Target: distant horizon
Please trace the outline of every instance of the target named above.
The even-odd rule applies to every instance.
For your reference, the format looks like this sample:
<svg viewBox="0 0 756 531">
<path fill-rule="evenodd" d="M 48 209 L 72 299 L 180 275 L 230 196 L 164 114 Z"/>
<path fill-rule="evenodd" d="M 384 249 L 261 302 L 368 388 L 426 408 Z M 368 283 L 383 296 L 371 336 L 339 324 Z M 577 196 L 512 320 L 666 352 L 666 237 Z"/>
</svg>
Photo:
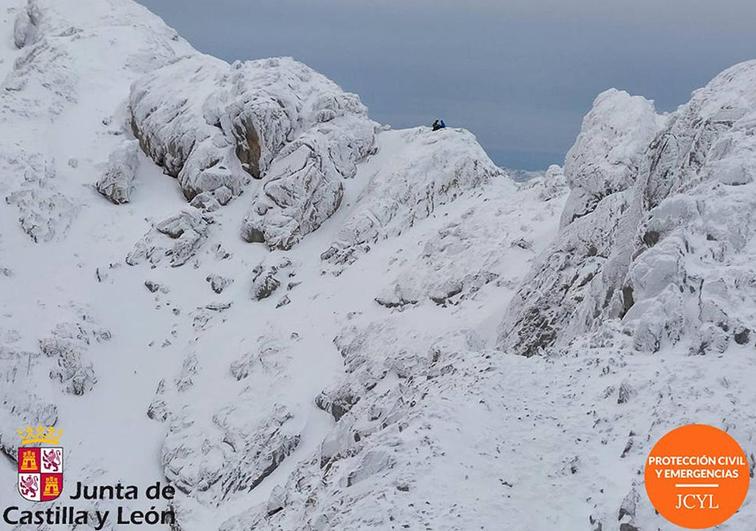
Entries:
<svg viewBox="0 0 756 531">
<path fill-rule="evenodd" d="M 471 129 L 492 159 L 502 167 L 539 171 L 551 164 L 563 164 L 564 156 L 579 132 L 581 121 L 597 94 L 612 87 L 654 100 L 659 113 L 671 111 L 687 101 L 692 91 L 702 86 L 722 70 L 744 60 L 756 58 L 756 35 L 751 26 L 756 17 L 756 2 L 729 0 L 716 5 L 700 0 L 671 0 L 662 6 L 651 0 L 622 0 L 611 6 L 592 0 L 579 0 L 566 5 L 556 0 L 513 0 L 504 5 L 487 0 L 473 0 L 463 6 L 449 0 L 417 0 L 407 3 L 396 0 L 377 0 L 354 3 L 343 0 L 322 0 L 316 4 L 291 0 L 186 0 L 178 10 L 175 0 L 138 0 L 163 18 L 199 50 L 229 61 L 291 55 L 337 82 L 342 88 L 360 95 L 374 120 L 399 128 L 428 125 L 436 118 L 443 118 L 449 126 Z"/>
</svg>

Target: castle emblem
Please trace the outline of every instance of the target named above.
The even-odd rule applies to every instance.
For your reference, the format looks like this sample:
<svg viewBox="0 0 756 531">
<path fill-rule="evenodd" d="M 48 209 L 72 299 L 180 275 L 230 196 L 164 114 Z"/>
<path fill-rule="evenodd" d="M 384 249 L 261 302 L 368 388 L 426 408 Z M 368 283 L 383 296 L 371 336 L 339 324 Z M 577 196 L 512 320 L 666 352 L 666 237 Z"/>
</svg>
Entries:
<svg viewBox="0 0 756 531">
<path fill-rule="evenodd" d="M 27 427 L 17 431 L 21 439 L 21 445 L 18 449 L 18 491 L 24 499 L 31 501 L 52 501 L 59 497 L 63 489 L 63 448 L 58 445 L 63 431 L 52 427 Z"/>
</svg>

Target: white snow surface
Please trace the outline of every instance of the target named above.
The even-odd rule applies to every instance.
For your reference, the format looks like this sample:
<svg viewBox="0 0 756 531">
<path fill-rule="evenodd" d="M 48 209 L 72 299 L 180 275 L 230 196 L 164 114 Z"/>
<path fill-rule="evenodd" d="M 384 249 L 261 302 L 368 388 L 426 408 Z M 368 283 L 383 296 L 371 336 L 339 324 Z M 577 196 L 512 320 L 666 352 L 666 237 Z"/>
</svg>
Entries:
<svg viewBox="0 0 756 531">
<path fill-rule="evenodd" d="M 198 53 L 155 16 L 130 0 L 0 0 L 0 391 L 0 492 L 0 506 L 21 502 L 15 490 L 17 429 L 29 423 L 60 426 L 66 453 L 66 493 L 79 481 L 89 484 L 172 482 L 180 491 L 173 504 L 181 531 L 380 529 L 642 530 L 674 528 L 654 512 L 643 490 L 642 469 L 650 446 L 669 429 L 691 422 L 714 424 L 733 433 L 753 462 L 756 443 L 756 265 L 756 142 L 756 62 L 740 63 L 720 75 L 677 111 L 661 117 L 646 99 L 612 89 L 598 96 L 564 165 L 519 185 L 494 165 L 468 130 L 419 128 L 395 131 L 372 122 L 359 98 L 291 58 L 229 63 Z M 720 529 L 746 530 L 756 516 L 754 486 L 741 511 Z M 117 502 L 89 502 L 109 509 Z"/>
</svg>

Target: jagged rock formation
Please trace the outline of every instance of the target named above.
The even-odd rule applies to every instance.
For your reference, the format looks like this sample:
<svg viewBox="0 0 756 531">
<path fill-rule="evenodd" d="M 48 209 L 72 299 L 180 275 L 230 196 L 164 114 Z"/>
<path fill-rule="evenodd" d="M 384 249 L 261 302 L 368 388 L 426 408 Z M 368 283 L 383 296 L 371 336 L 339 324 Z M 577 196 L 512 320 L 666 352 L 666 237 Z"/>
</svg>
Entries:
<svg viewBox="0 0 756 531">
<path fill-rule="evenodd" d="M 311 117 L 304 120 L 316 122 L 282 150 L 271 164 L 268 174 L 243 223 L 241 236 L 249 242 L 265 242 L 270 248 L 289 249 L 305 235 L 315 230 L 339 208 L 343 195 L 343 179 L 353 178 L 357 170 L 356 163 L 362 160 L 373 151 L 374 137 L 374 124 L 368 120 L 366 109 L 355 95 L 343 93 L 337 94 L 318 94 L 305 110 Z"/>
<path fill-rule="evenodd" d="M 169 174 L 177 178 L 186 198 L 192 199 L 199 194 L 229 194 L 238 197 L 250 177 L 264 180 L 243 224 L 242 235 L 247 241 L 266 242 L 270 248 L 288 249 L 306 234 L 318 228 L 339 206 L 343 193 L 342 179 L 352 177 L 356 171 L 355 164 L 371 152 L 374 141 L 374 124 L 367 119 L 366 109 L 355 95 L 343 92 L 333 83 L 300 63 L 287 58 L 253 61 L 229 65 L 217 59 L 196 55 L 177 61 L 144 77 L 133 86 L 130 99 L 131 125 L 144 151 Z"/>
<path fill-rule="evenodd" d="M 747 62 L 723 72 L 669 118 L 662 130 L 651 138 L 658 120 L 647 105 L 616 92 L 600 96 L 567 160 L 565 171 L 574 188 L 562 219 L 563 228 L 556 243 L 522 287 L 503 324 L 500 335 L 500 347 L 528 355 L 555 344 L 565 344 L 578 333 L 600 327 L 607 319 L 621 318 L 637 349 L 654 351 L 687 338 L 692 353 L 723 352 L 731 341 L 743 338 L 754 316 L 741 305 L 750 295 L 750 272 L 741 266 L 751 260 L 753 163 L 749 156 L 756 103 L 752 88 L 756 79 L 756 62 Z M 638 124 L 628 130 L 611 123 L 618 115 L 623 122 Z M 617 112 L 617 100 L 626 100 L 623 112 Z M 613 137 L 605 131 L 624 132 L 623 138 Z M 600 143 L 592 139 L 594 134 L 602 136 Z"/>
<path fill-rule="evenodd" d="M 531 356 L 554 344 L 574 318 L 576 309 L 585 299 L 589 283 L 602 270 L 620 230 L 622 216 L 631 201 L 629 188 L 634 184 L 646 149 L 661 125 L 662 119 L 657 116 L 650 101 L 612 89 L 597 96 L 592 109 L 584 119 L 580 135 L 567 156 L 564 172 L 571 191 L 563 212 L 559 237 L 531 271 L 529 277 L 519 289 L 501 326 L 499 344 L 503 349 Z"/>
</svg>

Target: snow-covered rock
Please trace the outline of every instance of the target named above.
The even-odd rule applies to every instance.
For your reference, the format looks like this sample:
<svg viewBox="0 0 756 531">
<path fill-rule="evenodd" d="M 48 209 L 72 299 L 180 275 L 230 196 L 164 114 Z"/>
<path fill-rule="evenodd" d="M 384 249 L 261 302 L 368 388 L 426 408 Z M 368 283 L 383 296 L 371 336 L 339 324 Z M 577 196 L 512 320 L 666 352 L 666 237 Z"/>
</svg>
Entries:
<svg viewBox="0 0 756 531">
<path fill-rule="evenodd" d="M 756 314 L 746 301 L 756 298 L 755 286 L 753 214 L 756 210 L 753 179 L 756 169 L 753 158 L 756 128 L 756 61 L 735 65 L 719 75 L 704 88 L 695 92 L 690 102 L 675 114 L 669 124 L 651 145 L 626 219 L 635 224 L 635 231 L 618 245 L 610 264 L 592 290 L 591 304 L 595 319 L 621 317 L 634 338 L 637 348 L 656 351 L 666 343 L 689 339 L 691 354 L 722 353 L 744 330 L 752 328 Z M 605 304 L 597 304 L 597 298 L 604 298 Z"/>
<path fill-rule="evenodd" d="M 401 309 L 428 302 L 444 307 L 456 306 L 465 301 L 475 299 L 479 291 L 489 287 L 504 286 L 512 288 L 521 273 L 513 263 L 513 255 L 522 260 L 530 260 L 549 243 L 533 225 L 539 223 L 538 215 L 529 210 L 525 198 L 536 201 L 547 195 L 549 199 L 542 205 L 543 211 L 553 216 L 559 213 L 565 194 L 563 183 L 559 191 L 551 190 L 552 184 L 547 187 L 541 182 L 530 182 L 520 191 L 509 179 L 501 179 L 468 193 L 468 200 L 458 212 L 446 218 L 439 228 L 429 235 L 417 238 L 419 250 L 415 251 L 400 249 L 392 259 L 401 266 L 395 276 L 390 275 L 375 299 L 383 307 Z M 510 201 L 514 196 L 525 200 L 521 208 Z M 502 200 L 480 201 L 480 197 L 498 197 Z M 544 194 L 547 189 L 554 195 Z"/>
<path fill-rule="evenodd" d="M 212 505 L 218 505 L 238 492 L 252 490 L 278 467 L 280 463 L 294 451 L 299 443 L 300 435 L 293 430 L 291 413 L 282 406 L 277 407 L 268 417 L 259 422 L 250 423 L 248 411 L 239 404 L 219 410 L 213 417 L 213 426 L 201 427 L 190 417 L 180 416 L 172 421 L 162 452 L 162 460 L 166 476 L 181 493 Z"/>
<path fill-rule="evenodd" d="M 5 149 L 0 152 L 0 162 L 5 178 L 5 188 L 10 191 L 4 198 L 6 204 L 15 207 L 18 214 L 17 221 L 23 231 L 36 243 L 48 242 L 64 238 L 71 225 L 77 216 L 80 206 L 75 199 L 59 190 L 55 161 L 51 160 L 40 153 L 31 153 L 24 150 Z"/>
<path fill-rule="evenodd" d="M 206 281 L 210 283 L 211 288 L 214 292 L 218 294 L 222 293 L 224 289 L 232 283 L 235 279 L 226 277 L 217 274 L 213 274 L 206 277 Z"/>
<path fill-rule="evenodd" d="M 249 242 L 264 242 L 271 248 L 289 249 L 305 235 L 315 230 L 339 208 L 343 195 L 342 179 L 354 177 L 357 162 L 363 159 L 371 152 L 374 140 L 374 126 L 367 118 L 365 109 L 356 97 L 347 95 L 340 99 L 325 98 L 319 102 L 324 108 L 317 110 L 327 122 L 315 126 L 283 149 L 270 168 L 269 174 L 258 195 L 254 200 L 242 227 L 242 237 Z"/>
<path fill-rule="evenodd" d="M 13 34 L 15 46 L 20 49 L 26 46 L 34 43 L 38 36 L 38 27 L 41 21 L 41 12 L 36 0 L 29 0 L 26 8 L 19 11 L 14 22 Z"/>
<path fill-rule="evenodd" d="M 197 209 L 187 208 L 176 215 L 170 217 L 158 223 L 136 243 L 133 249 L 127 256 L 125 260 L 130 265 L 135 265 L 147 261 L 154 267 L 167 257 L 171 266 L 176 267 L 183 265 L 193 258 L 207 238 L 211 219 L 204 216 Z"/>
<path fill-rule="evenodd" d="M 304 235 L 317 229 L 339 206 L 343 192 L 342 179 L 352 177 L 356 171 L 355 164 L 371 152 L 374 140 L 374 125 L 367 117 L 366 109 L 355 95 L 343 92 L 334 83 L 302 64 L 287 58 L 252 61 L 230 65 L 211 57 L 195 55 L 177 61 L 144 77 L 133 85 L 130 99 L 131 125 L 144 151 L 170 175 L 176 177 L 187 199 L 224 189 L 237 197 L 245 187 L 250 176 L 264 180 L 243 223 L 242 234 L 247 241 L 266 242 L 269 247 L 288 249 Z"/>
<path fill-rule="evenodd" d="M 2 376 L 4 384 L 0 394 L 0 450 L 10 459 L 16 459 L 19 440 L 16 431 L 20 426 L 55 425 L 58 419 L 58 409 L 55 404 L 47 401 L 29 388 L 33 383 L 32 370 L 40 364 L 41 354 L 37 352 L 19 350 L 10 346 L 0 345 L 0 360 L 2 360 Z"/>
<path fill-rule="evenodd" d="M 133 182 L 138 166 L 138 142 L 131 140 L 125 142 L 116 150 L 111 153 L 103 176 L 95 184 L 96 190 L 115 204 L 121 204 L 129 202 L 131 194 L 133 190 Z"/>
<path fill-rule="evenodd" d="M 618 151 L 626 156 L 628 164 L 610 164 L 612 171 L 606 171 L 607 152 L 601 148 L 582 154 L 592 134 L 603 129 L 596 120 L 607 100 L 601 96 L 565 166 L 574 190 L 565 213 L 563 224 L 558 240 L 523 285 L 505 319 L 500 332 L 500 347 L 531 356 L 543 348 L 566 343 L 578 334 L 601 327 L 607 319 L 621 319 L 626 332 L 633 336 L 637 349 L 654 351 L 686 339 L 692 353 L 722 352 L 738 336 L 741 341 L 755 316 L 744 301 L 752 296 L 749 280 L 756 272 L 745 265 L 753 258 L 751 220 L 754 209 L 751 187 L 754 172 L 751 141 L 756 105 L 752 89 L 756 79 L 756 63 L 747 61 L 722 73 L 704 88 L 695 92 L 691 101 L 669 117 L 661 131 L 645 145 L 635 137 L 648 138 L 656 121 L 646 105 L 615 93 L 612 99 L 625 99 L 630 107 L 629 116 L 638 108 L 636 129 L 623 129 L 628 145 Z M 615 127 L 608 127 L 610 142 L 598 144 L 616 149 Z M 603 197 L 596 203 L 584 200 L 588 191 Z M 616 102 L 609 107 L 608 117 L 619 115 Z M 584 168 L 599 168 L 597 180 Z"/>
<path fill-rule="evenodd" d="M 220 89 L 230 71 L 229 65 L 221 60 L 197 54 L 179 59 L 146 75 L 133 84 L 129 100 L 130 119 L 133 132 L 138 139 L 144 152 L 163 168 L 167 174 L 177 178 L 184 194 L 189 199 L 202 192 L 211 192 L 223 186 L 229 188 L 235 195 L 239 194 L 244 183 L 244 172 L 234 153 L 234 145 L 220 126 L 220 108 L 213 108 L 211 99 Z"/>
<path fill-rule="evenodd" d="M 663 124 L 663 117 L 656 114 L 653 103 L 640 96 L 630 96 L 627 92 L 610 89 L 600 94 L 594 101 L 592 110 L 585 116 L 580 133 L 575 143 L 566 156 L 564 172 L 571 190 L 562 218 L 561 226 L 566 226 L 576 219 L 591 213 L 603 198 L 626 189 L 634 183 L 646 149 Z"/>
<path fill-rule="evenodd" d="M 283 285 L 286 291 L 293 289 L 298 283 L 293 279 L 296 275 L 296 271 L 291 259 L 285 256 L 279 256 L 275 254 L 271 254 L 262 262 L 253 269 L 252 284 L 250 293 L 253 299 L 258 301 L 269 297 Z"/>
<path fill-rule="evenodd" d="M 458 129 L 445 129 L 433 132 L 427 127 L 398 132 L 401 137 L 401 147 L 384 166 L 379 169 L 357 199 L 337 238 L 322 255 L 323 259 L 336 264 L 351 263 L 378 241 L 398 235 L 432 214 L 438 206 L 450 203 L 466 192 L 505 174 L 493 164 L 470 132 Z"/>
<path fill-rule="evenodd" d="M 568 153 L 564 173 L 571 190 L 562 214 L 560 234 L 551 247 L 533 268 L 515 296 L 500 329 L 499 345 L 505 350 L 531 356 L 554 344 L 574 317 L 576 308 L 585 298 L 589 283 L 599 272 L 606 261 L 621 228 L 622 213 L 629 207 L 630 195 L 627 190 L 635 181 L 647 147 L 663 122 L 649 101 L 620 91 L 610 90 L 598 95 L 592 109 L 584 119 L 582 128 L 575 144 Z"/>
</svg>

